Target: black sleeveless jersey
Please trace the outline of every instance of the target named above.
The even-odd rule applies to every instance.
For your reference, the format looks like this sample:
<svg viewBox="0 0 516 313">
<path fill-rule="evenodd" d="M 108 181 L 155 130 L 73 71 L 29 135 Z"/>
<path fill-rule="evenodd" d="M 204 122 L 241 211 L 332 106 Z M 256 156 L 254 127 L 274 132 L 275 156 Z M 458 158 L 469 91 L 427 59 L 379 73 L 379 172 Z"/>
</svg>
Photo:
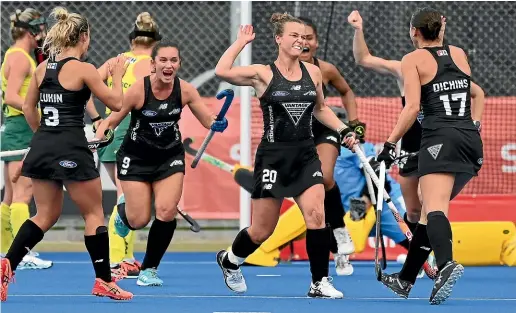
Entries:
<svg viewBox="0 0 516 313">
<path fill-rule="evenodd" d="M 422 126 L 425 129 L 436 129 L 446 127 L 476 130 L 471 117 L 471 109 L 470 76 L 464 73 L 456 66 L 451 57 L 450 50 L 448 44 L 442 47 L 428 47 L 424 49 L 429 51 L 437 62 L 438 68 L 435 77 L 428 83 L 421 86 L 421 106 L 424 116 Z"/>
<path fill-rule="evenodd" d="M 175 76 L 173 90 L 166 100 L 162 100 L 156 99 L 151 88 L 150 76 L 145 76 L 144 81 L 145 98 L 143 108 L 131 111 L 131 120 L 129 128 L 121 148 L 125 151 L 139 155 L 146 156 L 152 156 L 152 153 L 165 153 L 169 150 L 182 145 L 181 135 L 178 124 L 182 111 L 182 103 L 180 83 L 180 79 Z"/>
<path fill-rule="evenodd" d="M 264 131 L 262 141 L 273 142 L 290 142 L 303 141 L 308 139 L 312 139 L 312 116 L 316 100 L 316 88 L 304 64 L 300 62 L 302 73 L 301 79 L 297 81 L 290 81 L 284 78 L 273 62 L 270 66 L 273 73 L 273 77 L 267 89 L 260 99 L 260 105 L 263 113 Z"/>
<path fill-rule="evenodd" d="M 59 82 L 58 77 L 60 71 L 66 62 L 78 59 L 71 57 L 57 62 L 50 60 L 48 61 L 44 78 L 39 88 L 40 94 L 40 108 L 42 113 L 40 129 L 55 129 L 55 127 L 84 127 L 84 118 L 85 106 L 91 95 L 91 91 L 86 85 L 81 89 L 77 91 L 66 90 Z"/>
</svg>

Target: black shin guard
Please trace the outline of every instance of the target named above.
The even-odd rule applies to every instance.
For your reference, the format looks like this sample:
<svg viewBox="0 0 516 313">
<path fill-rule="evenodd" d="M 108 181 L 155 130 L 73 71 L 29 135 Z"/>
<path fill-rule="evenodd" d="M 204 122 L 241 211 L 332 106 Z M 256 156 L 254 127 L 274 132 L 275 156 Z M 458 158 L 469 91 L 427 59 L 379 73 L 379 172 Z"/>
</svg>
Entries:
<svg viewBox="0 0 516 313">
<path fill-rule="evenodd" d="M 327 277 L 329 274 L 329 259 L 330 229 L 328 228 L 321 229 L 307 229 L 306 236 L 306 247 L 310 265 L 310 269 L 312 274 L 312 282 L 315 283 L 322 280 L 323 277 Z"/>
<path fill-rule="evenodd" d="M 106 226 L 99 226 L 96 231 L 96 235 L 84 236 L 85 241 L 85 245 L 87 249 L 91 259 L 94 269 L 96 277 L 101 279 L 106 282 L 111 282 L 111 273 L 109 255 L 109 241 L 108 230 Z"/>
<path fill-rule="evenodd" d="M 117 205 L 117 210 L 118 214 L 126 226 L 131 230 L 137 230 L 131 226 L 128 220 L 125 209 L 125 203 L 122 203 Z"/>
<path fill-rule="evenodd" d="M 415 283 L 418 274 L 421 268 L 427 259 L 432 250 L 429 239 L 427 233 L 427 227 L 421 224 L 417 224 L 417 226 L 413 234 L 414 235 L 410 244 L 406 260 L 400 273 L 400 279 L 411 282 L 413 284 Z"/>
<path fill-rule="evenodd" d="M 448 219 L 443 212 L 439 211 L 430 212 L 427 216 L 428 222 L 427 229 L 428 237 L 435 255 L 437 265 L 440 271 L 444 267 L 447 262 L 453 260 L 452 241 L 452 231 L 450 223 Z"/>
<path fill-rule="evenodd" d="M 331 228 L 334 229 L 345 227 L 344 217 L 345 211 L 343 206 L 341 197 L 340 190 L 336 183 L 333 188 L 325 192 L 325 198 L 324 205 L 325 211 L 326 223 L 329 223 Z"/>
<path fill-rule="evenodd" d="M 245 228 L 239 232 L 236 237 L 232 245 L 231 252 L 236 256 L 240 258 L 246 258 L 259 248 L 260 244 L 254 243 L 248 233 L 247 228 Z M 238 269 L 238 265 L 236 265 L 229 261 L 227 254 L 223 261 L 223 266 L 232 269 Z"/>
<path fill-rule="evenodd" d="M 175 219 L 169 222 L 166 222 L 159 220 L 156 218 L 153 222 L 149 231 L 146 253 L 142 265 L 142 270 L 149 268 L 157 269 L 167 249 L 171 242 L 174 233 L 177 226 L 177 220 Z"/>
<path fill-rule="evenodd" d="M 43 231 L 33 222 L 29 219 L 24 222 L 20 228 L 9 249 L 5 257 L 10 261 L 11 268 L 14 271 L 22 260 L 25 255 L 38 243 L 43 239 L 44 235 Z"/>
</svg>

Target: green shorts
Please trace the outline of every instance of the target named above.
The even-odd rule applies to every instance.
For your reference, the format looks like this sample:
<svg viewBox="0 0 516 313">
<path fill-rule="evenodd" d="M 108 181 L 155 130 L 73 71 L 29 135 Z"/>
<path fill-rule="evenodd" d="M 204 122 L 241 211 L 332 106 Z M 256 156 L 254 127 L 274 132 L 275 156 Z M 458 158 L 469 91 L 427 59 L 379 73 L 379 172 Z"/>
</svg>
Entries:
<svg viewBox="0 0 516 313">
<path fill-rule="evenodd" d="M 33 132 L 25 119 L 24 115 L 17 115 L 19 116 L 6 117 L 3 125 L 1 129 L 1 136 L 0 141 L 1 151 L 6 151 L 19 150 L 24 149 L 29 147 L 31 140 L 33 136 Z M 24 156 L 19 154 L 18 156 L 4 157 L 0 159 L 5 162 L 16 161 L 21 161 Z"/>
<path fill-rule="evenodd" d="M 129 128 L 130 124 L 131 116 L 129 115 L 123 119 L 119 125 L 115 130 L 114 138 L 112 143 L 108 146 L 100 149 L 97 151 L 99 158 L 100 162 L 105 163 L 112 163 L 116 162 L 116 154 L 120 147 L 122 143 Z"/>
</svg>

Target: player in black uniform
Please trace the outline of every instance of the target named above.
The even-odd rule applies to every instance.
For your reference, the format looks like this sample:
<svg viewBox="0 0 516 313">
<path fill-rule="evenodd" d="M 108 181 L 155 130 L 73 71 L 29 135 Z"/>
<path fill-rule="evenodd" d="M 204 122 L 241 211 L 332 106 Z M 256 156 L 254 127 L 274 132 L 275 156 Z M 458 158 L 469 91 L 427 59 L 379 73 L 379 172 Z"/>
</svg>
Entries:
<svg viewBox="0 0 516 313">
<path fill-rule="evenodd" d="M 401 62 L 397 60 L 387 60 L 370 54 L 364 38 L 362 18 L 358 11 L 353 11 L 348 17 L 348 22 L 355 30 L 353 45 L 353 52 L 356 63 L 364 67 L 383 74 L 389 74 L 395 77 L 400 91 L 402 106 L 405 107 L 404 82 L 401 67 Z M 422 206 L 418 190 L 419 186 L 418 167 L 418 154 L 408 157 L 399 164 L 399 180 L 407 210 L 403 219 L 413 234 L 416 230 L 420 218 Z M 416 153 L 420 150 L 422 132 L 421 123 L 423 119 L 423 115 L 421 111 L 417 119 L 401 139 L 401 144 L 400 155 Z M 418 276 L 416 271 L 410 266 L 411 262 L 409 258 L 399 275 L 402 279 L 410 282 L 413 284 Z M 471 81 L 472 99 L 482 107 L 484 98 L 483 90 L 476 84 Z M 439 35 L 439 43 L 443 43 L 444 39 L 446 20 L 443 16 L 441 20 L 442 25 Z M 430 255 L 428 264 L 433 265 L 433 259 Z M 428 274 L 432 268 L 427 268 L 425 263 L 425 270 Z"/>
<path fill-rule="evenodd" d="M 313 135 L 322 168 L 325 191 L 325 212 L 326 220 L 330 225 L 335 240 L 332 240 L 331 251 L 334 255 L 336 270 L 337 275 L 349 275 L 353 274 L 353 268 L 349 261 L 349 255 L 355 251 L 353 242 L 344 222 L 345 211 L 342 203 L 340 190 L 334 179 L 334 171 L 336 160 L 340 153 L 339 135 L 333 130 L 327 127 L 315 118 L 312 125 Z M 320 68 L 323 79 L 323 93 L 326 98 L 328 91 L 326 85 L 333 85 L 341 95 L 343 105 L 348 113 L 349 125 L 361 140 L 365 135 L 365 124 L 359 121 L 357 117 L 357 107 L 354 94 L 346 81 L 337 68 L 332 64 L 315 57 L 318 46 L 318 38 L 317 27 L 311 19 L 304 17 L 298 18 L 305 23 L 306 42 L 299 60 L 313 64 Z"/>
<path fill-rule="evenodd" d="M 483 159 L 482 142 L 479 134 L 483 103 L 476 101 L 472 107 L 471 99 L 476 90 L 471 87 L 471 70 L 466 56 L 463 50 L 454 46 L 443 45 L 439 35 L 442 24 L 440 12 L 429 8 L 421 8 L 412 15 L 411 22 L 410 35 L 416 50 L 406 55 L 402 60 L 402 69 L 406 99 L 406 103 L 396 126 L 378 157 L 378 161 L 385 161 L 387 166 L 392 165 L 394 153 L 394 145 L 410 127 L 417 117 L 421 106 L 424 116 L 422 123 L 422 138 L 419 153 L 418 173 L 423 201 L 423 214 L 414 234 L 406 263 L 412 255 L 410 265 L 417 271 L 433 248 L 439 272 L 430 297 L 430 304 L 440 304 L 448 298 L 455 283 L 463 273 L 463 266 L 453 261 L 452 246 L 452 233 L 450 223 L 447 217 L 449 203 L 480 170 Z M 412 286 L 411 282 L 400 279 L 397 274 L 382 276 L 382 282 L 399 295 L 407 297 Z"/>
<path fill-rule="evenodd" d="M 112 281 L 109 260 L 109 243 L 107 229 L 104 223 L 101 182 L 92 154 L 88 147 L 84 131 L 84 108 L 92 92 L 113 110 L 119 110 L 122 103 L 122 87 L 121 80 L 125 70 L 125 57 L 118 58 L 110 69 L 115 82 L 113 90 L 109 90 L 98 74 L 94 66 L 80 61 L 87 51 L 90 43 L 90 27 L 85 17 L 75 13 L 70 13 L 62 8 L 55 8 L 51 15 L 55 17 L 57 22 L 49 31 L 44 43 L 44 50 L 49 52 L 50 59 L 39 65 L 30 83 L 23 110 L 28 123 L 35 133 L 31 142 L 31 147 L 23 163 L 22 175 L 32 179 L 34 197 L 38 213 L 22 225 L 5 258 L 1 262 L 1 300 L 6 301 L 8 285 L 14 274 L 11 270 L 16 268 L 22 259 L 36 244 L 42 240 L 44 235 L 57 221 L 61 213 L 64 185 L 73 201 L 77 204 L 85 221 L 85 244 L 91 258 L 96 275 L 92 294 L 99 296 L 104 296 L 119 300 L 129 300 L 134 295 L 121 289 Z M 41 121 L 37 107 L 38 101 L 42 112 Z"/>
<path fill-rule="evenodd" d="M 303 22 L 287 14 L 274 13 L 271 18 L 274 29 L 275 41 L 278 46 L 279 52 L 276 61 L 268 65 L 255 64 L 243 67 L 233 67 L 234 61 L 245 46 L 255 38 L 253 27 L 249 25 L 241 26 L 237 40 L 226 51 L 217 64 L 215 72 L 218 77 L 235 85 L 253 86 L 260 100 L 264 123 L 264 133 L 256 154 L 254 173 L 255 185 L 251 196 L 253 200 L 252 225 L 238 233 L 230 251 L 221 250 L 217 255 L 217 261 L 223 273 L 226 285 L 235 292 L 245 292 L 247 287 L 239 266 L 273 233 L 279 217 L 281 203 L 284 197 L 293 197 L 303 212 L 307 229 L 306 242 L 312 276 L 312 280 L 308 294 L 311 297 L 342 298 L 343 294 L 334 288 L 328 275 L 330 232 L 325 223 L 323 174 L 312 134 L 312 117 L 316 118 L 329 127 L 339 132 L 339 142 L 351 147 L 356 141 L 356 136 L 324 103 L 322 74 L 317 66 L 300 61 L 299 57 L 305 44 L 305 28 Z"/>
<path fill-rule="evenodd" d="M 137 282 L 141 286 L 161 286 L 164 282 L 157 276 L 157 268 L 171 241 L 176 227 L 177 206 L 181 198 L 185 168 L 185 155 L 178 123 L 184 106 L 188 105 L 193 113 L 205 128 L 223 133 L 228 124 L 225 118 L 221 121 L 216 121 L 216 115 L 209 110 L 193 85 L 177 77 L 181 62 L 179 47 L 165 39 L 153 46 L 151 57 L 152 74 L 137 81 L 125 92 L 123 110 L 111 114 L 99 127 L 100 134 L 107 128 L 115 128 L 131 111 L 131 121 L 129 129 L 117 154 L 117 165 L 118 175 L 124 195 L 118 201 L 118 211 L 115 220 L 115 230 L 123 238 L 132 230 L 142 229 L 150 222 L 153 193 L 156 215 L 149 232 L 146 252 Z"/>
</svg>

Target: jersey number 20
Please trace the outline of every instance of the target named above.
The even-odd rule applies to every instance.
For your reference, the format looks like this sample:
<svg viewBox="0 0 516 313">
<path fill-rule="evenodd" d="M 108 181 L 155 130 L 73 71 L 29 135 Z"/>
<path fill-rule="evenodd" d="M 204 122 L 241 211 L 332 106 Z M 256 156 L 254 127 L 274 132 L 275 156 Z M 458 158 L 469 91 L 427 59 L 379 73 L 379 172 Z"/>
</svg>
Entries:
<svg viewBox="0 0 516 313">
<path fill-rule="evenodd" d="M 43 114 L 46 115 L 51 115 L 49 116 L 44 121 L 46 126 L 58 126 L 59 124 L 59 111 L 54 107 L 50 107 L 48 106 L 43 109 Z"/>
<path fill-rule="evenodd" d="M 451 94 L 451 101 L 459 101 L 460 99 L 460 106 L 458 116 L 464 116 L 465 114 L 465 106 L 467 97 L 467 93 L 458 93 L 454 94 Z M 450 103 L 450 99 L 449 95 L 444 95 L 440 96 L 440 101 L 443 101 L 444 106 L 447 117 L 452 115 L 452 109 Z"/>
</svg>

